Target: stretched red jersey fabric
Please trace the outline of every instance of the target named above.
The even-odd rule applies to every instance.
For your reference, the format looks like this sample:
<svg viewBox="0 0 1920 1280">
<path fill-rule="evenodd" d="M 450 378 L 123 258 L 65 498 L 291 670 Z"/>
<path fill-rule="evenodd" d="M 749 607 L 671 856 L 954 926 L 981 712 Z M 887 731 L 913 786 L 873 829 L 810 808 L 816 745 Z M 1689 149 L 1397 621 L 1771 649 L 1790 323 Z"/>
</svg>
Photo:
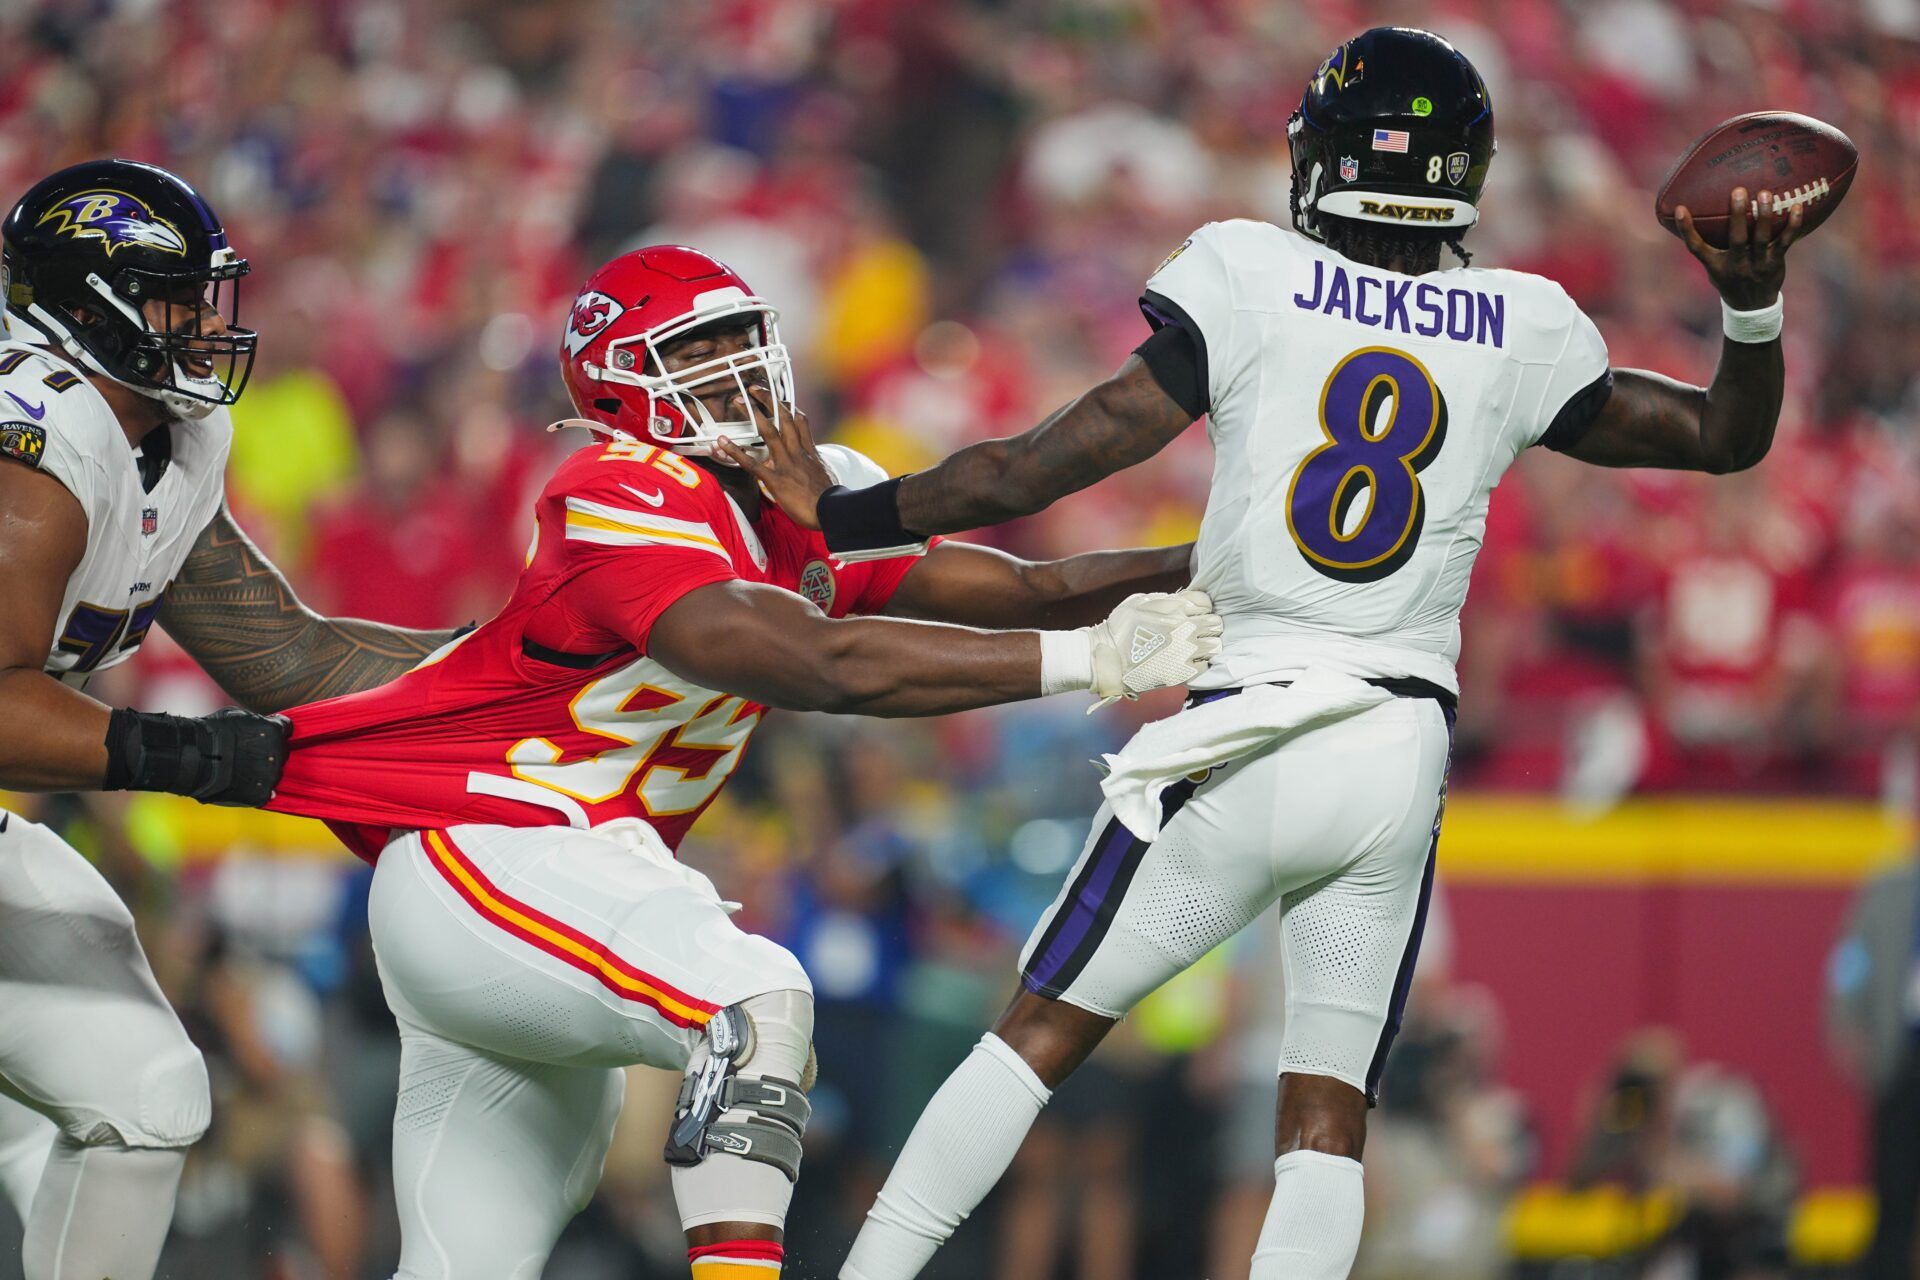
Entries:
<svg viewBox="0 0 1920 1280">
<path fill-rule="evenodd" d="M 651 626 L 670 604 L 699 587 L 734 579 L 783 587 L 809 599 L 832 617 L 880 612 L 915 562 L 913 556 L 846 565 L 833 561 L 819 532 L 802 529 L 769 503 L 751 523 L 714 477 L 678 456 L 635 441 L 591 444 L 567 458 L 536 501 L 537 537 L 528 563 L 502 612 L 407 674 L 377 689 L 294 708 L 290 760 L 269 809 L 326 820 L 355 853 L 372 861 L 393 831 L 471 823 L 594 826 L 623 817 L 644 819 L 674 849 L 730 776 L 766 707 L 747 699 L 689 684 L 645 656 Z M 883 474 L 861 456 L 829 445 L 821 451 L 838 478 L 867 484 Z"/>
</svg>

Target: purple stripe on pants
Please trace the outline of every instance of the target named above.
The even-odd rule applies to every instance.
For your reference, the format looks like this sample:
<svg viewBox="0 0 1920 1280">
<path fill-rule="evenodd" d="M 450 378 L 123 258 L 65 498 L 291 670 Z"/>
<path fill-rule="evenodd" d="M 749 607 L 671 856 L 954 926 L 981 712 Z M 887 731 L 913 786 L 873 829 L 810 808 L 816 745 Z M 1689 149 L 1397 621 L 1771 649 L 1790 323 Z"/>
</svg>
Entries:
<svg viewBox="0 0 1920 1280">
<path fill-rule="evenodd" d="M 1116 819 L 1110 822 L 1094 852 L 1067 914 L 1054 931 L 1050 942 L 1028 967 L 1025 984 L 1032 990 L 1052 985 L 1098 918 L 1101 906 L 1128 854 L 1137 839 L 1125 825 Z"/>
</svg>

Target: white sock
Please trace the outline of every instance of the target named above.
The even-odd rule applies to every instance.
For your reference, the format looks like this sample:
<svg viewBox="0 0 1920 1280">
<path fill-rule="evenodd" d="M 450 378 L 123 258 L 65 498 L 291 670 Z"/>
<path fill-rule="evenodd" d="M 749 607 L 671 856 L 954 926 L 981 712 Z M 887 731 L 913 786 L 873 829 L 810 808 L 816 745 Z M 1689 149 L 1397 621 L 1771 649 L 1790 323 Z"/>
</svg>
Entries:
<svg viewBox="0 0 1920 1280">
<path fill-rule="evenodd" d="M 1275 1163 L 1276 1189 L 1253 1256 L 1250 1280 L 1347 1280 L 1360 1240 L 1364 1209 L 1362 1167 L 1357 1160 L 1301 1149 L 1280 1157 Z"/>
<path fill-rule="evenodd" d="M 1003 1175 L 1051 1093 L 1031 1069 L 1005 1042 L 989 1032 L 934 1096 L 916 1125 L 866 1220 L 840 1273 L 841 1280 L 912 1280 Z"/>
<path fill-rule="evenodd" d="M 152 1280 L 173 1213 L 177 1186 L 187 1153 L 185 1148 L 131 1148 L 108 1145 L 84 1146 L 64 1136 L 55 1141 L 25 1226 L 22 1269 L 27 1280 Z"/>
</svg>

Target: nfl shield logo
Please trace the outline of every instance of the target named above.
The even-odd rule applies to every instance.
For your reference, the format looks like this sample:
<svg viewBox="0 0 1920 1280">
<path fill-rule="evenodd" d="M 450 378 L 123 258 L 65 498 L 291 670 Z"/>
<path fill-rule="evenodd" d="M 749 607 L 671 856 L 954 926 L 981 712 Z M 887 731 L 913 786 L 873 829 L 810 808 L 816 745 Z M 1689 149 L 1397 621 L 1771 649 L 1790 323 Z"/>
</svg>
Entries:
<svg viewBox="0 0 1920 1280">
<path fill-rule="evenodd" d="M 1356 181 L 1359 175 L 1359 166 L 1357 160 L 1351 157 L 1342 156 L 1339 163 L 1339 174 L 1341 182 L 1351 182 Z"/>
<path fill-rule="evenodd" d="M 1446 169 L 1449 182 L 1457 186 L 1462 184 L 1467 173 L 1470 163 L 1470 154 L 1463 151 L 1457 151 L 1447 156 Z"/>
<path fill-rule="evenodd" d="M 158 522 L 156 508 L 148 507 L 142 509 L 141 528 L 142 536 L 151 536 L 157 532 Z"/>
</svg>

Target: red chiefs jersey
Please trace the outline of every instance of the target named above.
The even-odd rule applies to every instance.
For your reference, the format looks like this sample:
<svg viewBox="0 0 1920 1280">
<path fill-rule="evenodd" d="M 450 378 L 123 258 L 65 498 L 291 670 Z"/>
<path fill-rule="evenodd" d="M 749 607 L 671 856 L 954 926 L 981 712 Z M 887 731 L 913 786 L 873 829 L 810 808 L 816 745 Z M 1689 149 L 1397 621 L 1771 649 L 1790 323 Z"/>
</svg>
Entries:
<svg viewBox="0 0 1920 1280">
<path fill-rule="evenodd" d="M 511 598 L 497 616 L 386 686 L 293 709 L 290 761 L 269 809 L 327 820 L 360 856 L 372 859 L 394 829 L 426 829 L 462 823 L 592 826 L 628 816 L 645 820 L 674 848 L 732 774 L 765 707 L 746 698 L 689 684 L 646 655 L 649 631 L 668 606 L 699 587 L 735 579 L 778 586 L 806 597 L 832 617 L 880 612 L 916 560 L 906 557 L 845 565 L 831 559 L 821 533 L 802 529 L 769 502 L 751 522 L 714 477 L 677 454 L 622 440 L 583 447 L 564 462 L 536 501 L 536 541 Z M 876 483 L 885 473 L 851 450 L 826 445 L 820 451 L 838 480 L 856 485 Z"/>
</svg>

